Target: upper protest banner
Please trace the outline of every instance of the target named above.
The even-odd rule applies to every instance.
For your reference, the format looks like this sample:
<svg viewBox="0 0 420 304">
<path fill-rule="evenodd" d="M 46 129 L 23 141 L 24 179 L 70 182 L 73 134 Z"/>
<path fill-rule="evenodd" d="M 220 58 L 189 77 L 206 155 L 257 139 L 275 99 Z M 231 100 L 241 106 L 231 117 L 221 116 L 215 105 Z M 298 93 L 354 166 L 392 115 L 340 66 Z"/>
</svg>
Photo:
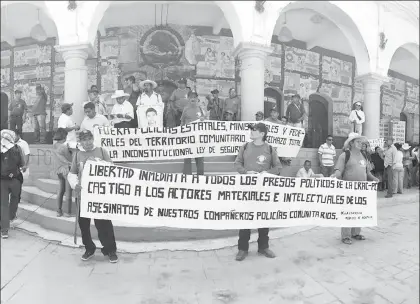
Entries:
<svg viewBox="0 0 420 304">
<path fill-rule="evenodd" d="M 369 139 L 368 141 L 370 146 L 373 151 L 376 147 L 380 147 L 382 150 L 384 147 L 384 138 L 380 138 L 376 139 Z"/>
<path fill-rule="evenodd" d="M 118 129 L 110 127 L 95 127 L 94 132 L 95 144 L 108 150 L 113 161 L 120 162 L 179 159 L 231 155 L 237 155 L 241 146 L 250 141 L 250 134 L 249 125 L 256 122 L 197 121 L 190 124 L 174 128 L 122 128 Z M 305 129 L 265 122 L 269 131 L 266 142 L 274 147 L 279 157 L 296 157 L 303 143 L 305 135 Z"/>
<path fill-rule="evenodd" d="M 269 174 L 257 174 L 204 176 L 160 173 L 119 166 L 105 162 L 87 161 L 84 167 L 81 180 L 82 189 L 81 194 L 80 216 L 89 218 L 115 220 L 140 226 L 219 230 L 230 229 L 245 229 L 300 226 L 311 225 L 334 227 L 364 227 L 377 225 L 377 182 L 351 182 L 328 178 L 312 179 L 281 177 Z"/>
</svg>

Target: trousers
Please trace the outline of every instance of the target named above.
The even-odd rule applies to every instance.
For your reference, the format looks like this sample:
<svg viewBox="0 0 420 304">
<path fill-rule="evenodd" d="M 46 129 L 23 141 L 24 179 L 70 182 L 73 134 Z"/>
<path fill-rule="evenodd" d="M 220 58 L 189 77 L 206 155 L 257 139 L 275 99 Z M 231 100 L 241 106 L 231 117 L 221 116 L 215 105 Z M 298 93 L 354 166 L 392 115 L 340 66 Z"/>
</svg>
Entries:
<svg viewBox="0 0 420 304">
<path fill-rule="evenodd" d="M 388 185 L 387 194 L 391 196 L 392 196 L 394 192 L 394 186 L 393 175 L 393 171 L 392 166 L 388 166 L 386 169 L 387 177 L 387 187 Z"/>
<path fill-rule="evenodd" d="M 241 229 L 239 231 L 238 250 L 246 251 L 246 253 L 249 249 L 249 242 L 251 233 L 251 229 Z M 259 228 L 258 231 L 258 250 L 264 250 L 268 248 L 269 248 L 269 228 Z"/>
<path fill-rule="evenodd" d="M 9 230 L 10 226 L 10 219 L 13 219 L 16 214 L 16 210 L 17 210 L 20 198 L 21 188 L 21 183 L 18 179 L 15 178 L 11 179 L 0 179 L 0 188 L 1 210 L 1 230 L 5 231 Z"/>
<path fill-rule="evenodd" d="M 10 119 L 10 129 L 21 136 L 22 136 L 23 118 L 22 116 L 11 116 Z"/>
<path fill-rule="evenodd" d="M 341 227 L 341 236 L 342 240 L 348 238 L 352 238 L 350 237 L 355 236 L 360 235 L 361 231 L 361 228 L 354 227 L 352 228 L 343 227 L 342 229 Z"/>
<path fill-rule="evenodd" d="M 403 189 L 404 175 L 404 168 L 400 168 L 396 169 L 393 169 L 393 189 L 394 193 L 402 193 Z"/>
<path fill-rule="evenodd" d="M 39 142 L 43 144 L 46 144 L 46 115 L 35 115 L 33 116 L 34 130 L 34 135 L 35 139 L 34 140 L 35 142 Z"/>
<path fill-rule="evenodd" d="M 195 157 L 195 161 L 197 169 L 197 175 L 204 175 L 204 158 L 200 157 L 196 158 Z M 192 159 L 188 158 L 189 159 L 184 159 L 184 163 L 183 174 L 190 175 L 192 174 Z"/>
</svg>

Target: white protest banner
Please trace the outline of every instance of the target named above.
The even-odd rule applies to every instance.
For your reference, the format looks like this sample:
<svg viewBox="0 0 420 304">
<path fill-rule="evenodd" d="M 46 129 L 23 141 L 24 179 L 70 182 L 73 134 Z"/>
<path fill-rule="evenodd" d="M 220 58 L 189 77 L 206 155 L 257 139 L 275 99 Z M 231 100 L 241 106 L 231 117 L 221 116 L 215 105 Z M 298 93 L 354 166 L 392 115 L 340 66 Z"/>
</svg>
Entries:
<svg viewBox="0 0 420 304">
<path fill-rule="evenodd" d="M 228 155 L 237 155 L 241 146 L 250 141 L 250 134 L 249 125 L 256 122 L 197 121 L 190 124 L 174 128 L 151 128 L 141 129 L 127 128 L 95 127 L 94 132 L 95 144 L 108 150 L 113 161 L 121 162 L 155 160 L 165 160 Z M 276 148 L 278 156 L 285 157 L 296 157 L 305 137 L 305 129 L 265 122 L 269 130 L 266 142 Z"/>
<path fill-rule="evenodd" d="M 348 182 L 330 178 L 310 179 L 283 177 L 268 174 L 252 175 L 230 175 L 206 176 L 160 173 L 147 171 L 114 165 L 110 163 L 87 161 L 82 176 L 81 209 L 81 217 L 112 220 L 135 224 L 139 226 L 221 230 L 228 229 L 249 229 L 265 227 L 283 227 L 311 225 L 337 227 L 364 227 L 377 225 L 377 182 Z"/>
<path fill-rule="evenodd" d="M 382 150 L 384 147 L 384 138 L 380 138 L 378 139 L 369 139 L 368 141 L 370 146 L 373 152 L 376 147 L 380 147 Z"/>
</svg>

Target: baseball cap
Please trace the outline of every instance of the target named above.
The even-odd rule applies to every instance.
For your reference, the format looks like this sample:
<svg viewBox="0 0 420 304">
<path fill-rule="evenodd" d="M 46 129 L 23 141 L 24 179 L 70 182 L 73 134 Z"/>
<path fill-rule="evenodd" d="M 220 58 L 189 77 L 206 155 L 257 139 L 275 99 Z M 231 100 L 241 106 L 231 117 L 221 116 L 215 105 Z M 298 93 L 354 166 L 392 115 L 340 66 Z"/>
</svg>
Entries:
<svg viewBox="0 0 420 304">
<path fill-rule="evenodd" d="M 63 103 L 61 106 L 62 113 L 64 113 L 70 109 L 71 109 L 73 104 L 71 103 Z"/>
</svg>

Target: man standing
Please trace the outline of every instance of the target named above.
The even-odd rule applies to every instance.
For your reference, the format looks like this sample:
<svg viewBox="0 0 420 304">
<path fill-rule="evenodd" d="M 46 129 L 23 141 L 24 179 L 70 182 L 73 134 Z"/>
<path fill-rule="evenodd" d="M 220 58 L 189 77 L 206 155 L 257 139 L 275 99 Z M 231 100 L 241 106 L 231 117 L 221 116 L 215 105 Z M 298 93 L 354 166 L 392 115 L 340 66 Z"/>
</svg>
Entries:
<svg viewBox="0 0 420 304">
<path fill-rule="evenodd" d="M 44 88 L 39 84 L 36 87 L 36 97 L 33 105 L 31 110 L 33 115 L 34 131 L 34 142 L 37 143 L 46 144 L 46 113 L 47 95 Z"/>
<path fill-rule="evenodd" d="M 28 178 L 29 174 L 29 169 L 30 149 L 28 143 L 24 140 L 23 140 L 19 134 L 16 134 L 16 144 L 20 149 L 23 158 L 23 162 L 24 164 L 20 169 L 20 171 L 17 178 L 20 182 L 19 196 L 18 203 L 18 204 L 10 206 L 10 224 L 13 225 L 13 221 L 16 219 L 18 206 L 21 200 L 21 195 L 23 183 L 25 178 Z"/>
<path fill-rule="evenodd" d="M 141 82 L 140 83 L 140 87 L 143 91 L 143 92 L 139 97 L 136 104 L 136 108 L 139 106 L 145 105 L 150 106 L 160 106 L 164 109 L 164 103 L 163 103 L 161 95 L 157 93 L 153 90 L 157 88 L 157 83 L 151 80 L 145 80 Z M 157 125 L 162 126 L 163 126 L 163 120 Z M 137 112 L 137 116 L 138 118 L 138 114 Z"/>
<path fill-rule="evenodd" d="M 303 128 L 303 122 L 305 114 L 305 110 L 303 105 L 301 102 L 299 93 L 292 96 L 292 103 L 289 104 L 286 111 L 286 116 L 291 126 L 296 127 Z"/>
<path fill-rule="evenodd" d="M 387 142 L 387 147 L 384 153 L 385 156 L 384 161 L 384 166 L 386 171 L 387 179 L 387 186 L 388 186 L 386 198 L 392 198 L 393 196 L 394 191 L 393 172 L 393 168 L 396 163 L 396 158 L 397 150 L 393 143 L 393 139 L 388 137 Z"/>
<path fill-rule="evenodd" d="M 229 91 L 229 98 L 225 99 L 223 103 L 223 115 L 228 110 L 229 110 L 233 111 L 234 115 L 233 119 L 235 120 L 233 121 L 239 121 L 241 117 L 241 102 L 240 98 L 237 94 L 235 88 L 231 88 Z"/>
<path fill-rule="evenodd" d="M 195 92 L 189 92 L 188 97 L 190 102 L 185 108 L 182 114 L 181 119 L 181 125 L 186 125 L 190 123 L 199 119 L 202 121 L 205 120 L 205 115 L 204 111 L 198 104 L 198 94 Z M 197 170 L 197 175 L 204 175 L 204 157 L 197 157 L 195 159 Z M 190 175 L 192 174 L 192 158 L 184 159 L 184 163 L 183 174 Z"/>
<path fill-rule="evenodd" d="M 66 142 L 70 148 L 75 149 L 77 148 L 77 138 L 76 131 L 80 129 L 79 128 L 73 120 L 71 116 L 73 113 L 72 108 L 72 104 L 68 103 L 64 103 L 61 107 L 62 113 L 59 118 L 58 121 L 57 127 L 65 129 L 68 132 Z"/>
<path fill-rule="evenodd" d="M 89 130 L 90 132 L 94 133 L 94 127 L 97 126 L 101 127 L 106 126 L 110 126 L 110 124 L 107 118 L 103 115 L 96 113 L 95 109 L 95 105 L 91 102 L 90 102 L 84 105 L 84 112 L 86 116 L 82 122 L 80 128 L 81 131 L 85 130 Z"/>
<path fill-rule="evenodd" d="M 19 180 L 20 168 L 24 167 L 24 161 L 19 147 L 15 144 L 16 140 L 15 132 L 6 129 L 1 131 L 1 163 L 0 170 L 1 168 L 0 182 L 1 216 L 1 237 L 4 239 L 8 238 L 8 231 L 10 227 L 10 209 L 14 210 L 17 209 L 20 197 L 21 185 L 21 181 Z"/>
<path fill-rule="evenodd" d="M 270 111 L 270 117 L 264 120 L 275 124 L 282 124 L 282 122 L 278 119 L 279 115 L 279 114 L 275 105 Z"/>
<path fill-rule="evenodd" d="M 79 133 L 79 140 L 83 150 L 76 153 L 73 159 L 69 175 L 69 181 L 73 189 L 75 189 L 78 194 L 78 200 L 80 205 L 81 177 L 86 160 L 93 160 L 97 159 L 112 163 L 108 151 L 101 147 L 95 147 L 93 134 L 89 131 L 86 130 Z M 108 256 L 111 263 L 116 263 L 118 259 L 116 252 L 116 245 L 113 226 L 111 220 L 106 220 L 94 219 L 95 225 L 98 231 L 98 237 L 103 247 L 101 250 L 104 256 Z M 85 252 L 81 258 L 84 261 L 89 260 L 94 254 L 96 250 L 96 246 L 91 237 L 90 228 L 91 219 L 89 218 L 80 217 L 80 212 L 79 215 L 79 225 L 83 243 L 85 247 Z M 75 186 L 71 181 L 76 175 L 78 182 Z"/>
<path fill-rule="evenodd" d="M 263 121 L 264 119 L 264 113 L 262 111 L 258 111 L 255 115 L 255 120 L 258 121 Z"/>
<path fill-rule="evenodd" d="M 333 144 L 332 145 L 333 139 L 332 135 L 328 135 L 326 139 L 326 143 L 322 144 L 319 148 L 318 150 L 320 167 L 321 169 L 321 174 L 325 177 L 330 177 L 334 172 L 334 167 L 336 154 L 336 150 Z"/>
<path fill-rule="evenodd" d="M 224 114 L 222 110 L 222 101 L 219 97 L 219 90 L 215 89 L 211 91 L 211 95 L 206 96 L 207 102 L 207 109 L 209 112 L 209 119 L 219 121 L 223 120 Z"/>
<path fill-rule="evenodd" d="M 8 129 L 8 119 L 9 99 L 7 94 L 3 92 L 0 93 L 1 97 L 1 102 L 0 106 L 1 106 L 0 114 L 1 120 L 1 130 L 6 129 Z"/>
<path fill-rule="evenodd" d="M 117 100 L 113 107 L 110 116 L 112 123 L 115 128 L 131 128 L 131 121 L 134 117 L 134 109 L 130 102 L 129 103 L 126 99 L 129 95 L 122 90 L 116 90 L 116 92 L 110 97 Z"/>
<path fill-rule="evenodd" d="M 107 109 L 105 103 L 105 102 L 102 97 L 102 96 L 99 95 L 99 91 L 96 85 L 92 85 L 89 91 L 88 90 L 89 100 L 88 102 L 92 102 L 94 104 L 95 108 L 95 112 L 99 114 L 104 115 L 106 118 L 108 115 Z"/>
<path fill-rule="evenodd" d="M 22 98 L 21 100 L 22 92 L 19 88 L 15 92 L 14 97 L 14 101 L 11 102 L 9 106 L 10 116 L 10 129 L 20 135 L 22 135 L 22 127 L 25 120 L 26 122 L 27 107 L 26 103 Z"/>
<path fill-rule="evenodd" d="M 378 182 L 379 180 L 370 173 L 368 162 L 364 155 L 361 153 L 362 143 L 368 140 L 366 138 L 356 133 L 350 133 L 348 139 L 345 141 L 343 149 L 346 150 L 338 158 L 333 177 L 347 181 L 373 181 Z M 341 234 L 342 242 L 349 245 L 352 244 L 351 238 L 358 240 L 365 240 L 364 236 L 360 234 L 361 228 L 350 227 L 348 228 L 341 228 Z"/>
<path fill-rule="evenodd" d="M 187 87 L 186 89 L 187 80 L 183 78 L 178 81 L 178 83 L 179 87 L 175 90 L 173 92 L 169 100 L 171 102 L 171 106 L 174 112 L 175 116 L 176 126 L 182 125 L 181 124 L 181 117 L 184 110 L 184 109 L 189 102 L 188 98 L 188 94 L 190 91 Z"/>
<path fill-rule="evenodd" d="M 280 175 L 281 164 L 275 149 L 265 142 L 268 132 L 267 126 L 263 123 L 259 123 L 251 127 L 251 138 L 252 142 L 247 143 L 241 147 L 235 161 L 235 167 L 238 173 L 243 174 L 255 174 L 270 173 L 276 175 Z M 242 229 L 239 232 L 238 251 L 236 258 L 237 261 L 241 261 L 245 259 L 248 254 L 250 234 L 250 229 Z M 269 249 L 268 238 L 269 228 L 261 228 L 257 230 L 259 235 L 258 242 L 258 253 L 269 258 L 274 258 L 275 254 Z"/>
<path fill-rule="evenodd" d="M 363 124 L 365 121 L 365 115 L 362 109 L 361 103 L 360 102 L 356 102 L 354 105 L 355 108 L 352 110 L 349 116 L 349 119 L 350 121 L 353 125 L 353 132 L 357 133 L 360 135 L 362 135 L 362 129 Z"/>
</svg>

